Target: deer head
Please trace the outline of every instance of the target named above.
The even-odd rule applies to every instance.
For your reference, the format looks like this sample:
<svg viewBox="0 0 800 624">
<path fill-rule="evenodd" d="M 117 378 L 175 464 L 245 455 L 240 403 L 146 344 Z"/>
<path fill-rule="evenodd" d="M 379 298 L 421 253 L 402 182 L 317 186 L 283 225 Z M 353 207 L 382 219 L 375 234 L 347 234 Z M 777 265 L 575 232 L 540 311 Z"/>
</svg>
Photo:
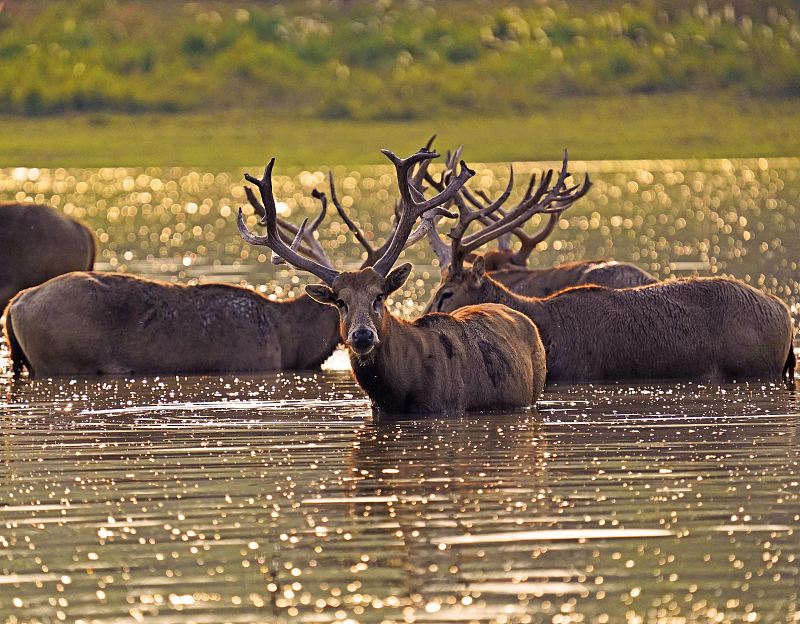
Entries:
<svg viewBox="0 0 800 624">
<path fill-rule="evenodd" d="M 267 246 L 292 266 L 309 272 L 320 278 L 325 283 L 305 287 L 309 296 L 323 304 L 335 306 L 339 309 L 342 337 L 356 355 L 366 355 L 381 342 L 381 330 L 385 316 L 389 314 L 385 304 L 386 297 L 404 284 L 412 268 L 409 263 L 390 270 L 412 236 L 412 230 L 417 218 L 429 213 L 431 218 L 441 215 L 453 218 L 457 216 L 443 208 L 474 173 L 462 161 L 460 171 L 437 196 L 426 200 L 421 192 L 409 181 L 410 174 L 416 165 L 439 156 L 424 148 L 408 158 L 402 160 L 389 150 L 381 150 L 395 165 L 401 197 L 395 226 L 381 257 L 376 260 L 373 266 L 356 271 L 338 271 L 305 257 L 292 248 L 303 236 L 303 226 L 299 229 L 295 241 L 288 247 L 281 238 L 277 226 L 277 213 L 272 189 L 271 176 L 274 159 L 270 161 L 261 180 L 247 174 L 245 178 L 260 190 L 261 203 L 251 191 L 248 196 L 258 214 L 263 214 L 262 223 L 267 229 L 267 236 L 256 236 L 247 229 L 240 209 L 237 223 L 243 239 L 251 244 Z"/>
<path fill-rule="evenodd" d="M 342 337 L 355 354 L 363 356 L 379 345 L 384 316 L 388 313 L 385 302 L 389 295 L 404 286 L 413 266 L 409 263 L 405 263 L 393 269 L 385 278 L 369 267 L 357 272 L 343 272 L 330 287 L 321 284 L 305 286 L 307 294 L 320 303 L 337 306 L 340 316 Z"/>
</svg>

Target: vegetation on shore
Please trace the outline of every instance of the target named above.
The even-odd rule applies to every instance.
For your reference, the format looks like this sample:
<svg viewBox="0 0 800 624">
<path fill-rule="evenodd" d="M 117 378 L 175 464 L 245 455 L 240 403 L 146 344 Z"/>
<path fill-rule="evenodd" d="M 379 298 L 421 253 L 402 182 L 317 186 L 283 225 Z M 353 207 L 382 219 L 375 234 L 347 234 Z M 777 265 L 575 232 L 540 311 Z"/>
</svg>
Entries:
<svg viewBox="0 0 800 624">
<path fill-rule="evenodd" d="M 465 143 L 472 159 L 483 161 L 557 160 L 566 146 L 574 159 L 607 159 L 795 156 L 800 153 L 800 136 L 787 130 L 800 123 L 800 18 L 790 0 L 666 0 L 659 2 L 611 0 L 476 0 L 288 0 L 282 3 L 163 0 L 46 0 L 34 3 L 8 0 L 0 3 L 0 167 L 196 166 L 216 171 L 256 165 L 275 155 L 284 166 L 327 166 L 383 162 L 378 147 L 411 152 L 436 132 L 440 150 Z"/>
<path fill-rule="evenodd" d="M 6 0 L 0 10 L 0 113 L 38 115 L 77 111 L 156 112 L 215 111 L 240 108 L 311 118 L 367 120 L 416 120 L 463 114 L 483 116 L 530 115 L 563 98 L 690 92 L 708 94 L 797 99 L 800 94 L 800 18 L 789 0 L 666 0 L 661 2 L 510 0 L 449 1 L 433 0 L 290 0 L 281 3 L 162 0 L 45 0 L 36 3 Z"/>
</svg>

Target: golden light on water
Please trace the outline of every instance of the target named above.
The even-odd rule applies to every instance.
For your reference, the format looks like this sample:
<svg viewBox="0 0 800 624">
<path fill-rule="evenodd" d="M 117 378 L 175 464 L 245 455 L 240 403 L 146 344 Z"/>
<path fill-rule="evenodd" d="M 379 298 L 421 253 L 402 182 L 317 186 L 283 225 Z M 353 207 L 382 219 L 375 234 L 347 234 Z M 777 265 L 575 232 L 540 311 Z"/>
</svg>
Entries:
<svg viewBox="0 0 800 624">
<path fill-rule="evenodd" d="M 30 621 L 30 612 L 50 621 L 191 620 L 204 616 L 232 622 L 246 612 L 252 621 L 388 621 L 572 622 L 789 621 L 799 613 L 793 571 L 800 558 L 797 543 L 796 397 L 767 383 L 717 387 L 698 383 L 568 386 L 549 389 L 538 409 L 523 413 L 394 423 L 371 419 L 368 402 L 349 376 L 347 354 L 339 349 L 318 372 L 243 376 L 33 381 L 14 387 L 5 379 L 2 429 L 9 480 L 0 491 L 0 612 L 10 622 Z M 595 187 L 560 219 L 555 232 L 529 260 L 532 268 L 596 257 L 631 262 L 661 277 L 730 274 L 780 296 L 800 316 L 800 160 L 614 161 L 570 163 L 575 183 L 588 172 Z M 91 225 L 99 241 L 98 268 L 193 284 L 218 280 L 251 287 L 276 300 L 297 295 L 315 277 L 271 265 L 268 255 L 241 242 L 234 221 L 244 203 L 243 172 L 213 174 L 176 168 L 75 170 L 19 169 L 0 170 L 0 200 L 46 202 Z M 375 245 L 384 241 L 397 192 L 391 166 L 334 169 L 338 199 Z M 327 171 L 283 172 L 277 162 L 274 183 L 279 212 L 294 223 L 317 213 L 313 189 L 327 192 Z M 404 252 L 415 273 L 389 303 L 401 316 L 416 317 L 439 278 L 438 267 L 425 241 Z M 319 231 L 319 239 L 339 269 L 359 266 L 363 252 L 332 209 Z M 496 198 L 507 184 L 509 164 L 479 164 L 472 186 Z M 529 175 L 560 163 L 513 163 L 517 183 L 508 203 L 521 199 Z M 245 207 L 248 225 L 257 228 L 251 208 Z"/>
</svg>

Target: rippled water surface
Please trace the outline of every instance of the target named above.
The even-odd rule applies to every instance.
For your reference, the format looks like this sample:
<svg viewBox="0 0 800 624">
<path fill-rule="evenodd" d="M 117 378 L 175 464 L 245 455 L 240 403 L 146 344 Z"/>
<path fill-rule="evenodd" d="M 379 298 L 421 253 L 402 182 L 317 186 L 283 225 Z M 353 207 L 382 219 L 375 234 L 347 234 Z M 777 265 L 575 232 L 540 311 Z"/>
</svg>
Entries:
<svg viewBox="0 0 800 624">
<path fill-rule="evenodd" d="M 0 350 L 0 623 L 438 622 L 549 623 L 800 622 L 800 411 L 796 392 L 770 384 L 710 385 L 694 383 L 550 386 L 537 410 L 431 419 L 378 419 L 338 354 L 323 371 L 244 376 L 11 381 L 5 352 Z M 577 178 L 587 169 L 597 185 L 569 212 L 532 265 L 601 257 L 629 261 L 661 276 L 730 274 L 781 296 L 797 317 L 800 298 L 800 160 L 574 163 Z M 93 225 L 100 241 L 100 268 L 188 282 L 221 280 L 247 284 L 282 299 L 313 278 L 278 269 L 237 237 L 233 213 L 243 201 L 239 173 L 111 169 L 99 170 L 0 170 L 0 199 L 48 201 Z M 341 200 L 380 243 L 395 193 L 393 170 L 379 167 L 355 171 L 335 170 Z M 438 276 L 425 244 L 405 252 L 416 273 L 392 305 L 406 317 L 418 314 Z M 276 189 L 292 220 L 315 210 L 310 188 L 323 188 L 324 172 L 281 172 L 277 163 Z M 332 214 L 319 233 L 342 267 L 358 264 L 360 252 Z M 503 166 L 479 166 L 475 185 L 498 193 L 508 174 Z M 542 165 L 515 163 L 515 171 L 529 171 Z"/>
<path fill-rule="evenodd" d="M 0 611 L 7 622 L 384 622 L 793 622 L 800 613 L 800 481 L 797 397 L 780 386 L 706 386 L 697 384 L 551 387 L 538 411 L 427 420 L 376 421 L 347 371 L 326 371 L 314 374 L 283 374 L 249 378 L 207 377 L 90 381 L 36 381 L 4 386 L 0 551 Z"/>
</svg>

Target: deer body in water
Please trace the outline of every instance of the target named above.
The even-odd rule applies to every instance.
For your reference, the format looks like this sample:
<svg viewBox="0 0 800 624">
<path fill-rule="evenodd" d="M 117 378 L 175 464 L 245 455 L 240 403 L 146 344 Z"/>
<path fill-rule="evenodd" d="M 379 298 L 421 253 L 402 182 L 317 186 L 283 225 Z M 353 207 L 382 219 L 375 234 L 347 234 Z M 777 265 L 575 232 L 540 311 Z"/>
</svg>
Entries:
<svg viewBox="0 0 800 624">
<path fill-rule="evenodd" d="M 576 286 L 544 298 L 526 297 L 513 292 L 486 273 L 484 258 L 477 257 L 471 267 L 465 267 L 465 259 L 479 246 L 512 230 L 510 217 L 521 210 L 519 206 L 472 235 L 464 236 L 471 221 L 483 221 L 498 209 L 506 197 L 476 210 L 470 207 L 461 192 L 455 201 L 459 209 L 459 224 L 450 231 L 451 245 L 446 249 L 438 236 L 430 237 L 443 270 L 442 282 L 425 311 L 451 312 L 463 306 L 484 303 L 500 303 L 525 314 L 537 325 L 547 353 L 547 382 L 670 378 L 728 380 L 782 378 L 793 384 L 795 363 L 792 322 L 787 306 L 776 297 L 757 290 L 737 280 L 724 278 L 686 279 L 617 290 L 598 286 Z M 521 205 L 538 200 L 528 192 Z M 561 202 L 551 212 L 556 214 L 567 206 Z"/>
<path fill-rule="evenodd" d="M 19 376 L 26 367 L 31 377 L 155 374 L 189 374 L 273 371 L 316 368 L 329 357 L 339 343 L 338 314 L 327 306 L 322 306 L 304 294 L 291 300 L 273 301 L 251 289 L 223 284 L 177 285 L 112 273 L 74 272 L 19 293 L 8 307 L 6 329 L 14 373 Z M 330 262 L 311 234 L 325 217 L 326 201 L 320 194 L 322 210 L 310 229 L 302 233 L 303 251 L 327 266 Z"/>
<path fill-rule="evenodd" d="M 782 301 L 734 279 L 720 278 L 691 278 L 620 290 L 594 286 L 575 287 L 542 299 L 525 297 L 512 293 L 485 273 L 482 260 L 477 260 L 470 269 L 445 272 L 444 279 L 428 306 L 428 310 L 451 311 L 465 305 L 488 302 L 501 303 L 525 314 L 537 325 L 547 353 L 548 382 L 582 382 L 594 380 L 685 379 L 728 381 L 784 378 L 791 383 L 795 366 L 792 324 L 788 309 Z"/>
<path fill-rule="evenodd" d="M 421 215 L 448 214 L 442 206 L 454 198 L 458 190 L 473 173 L 461 162 L 461 170 L 437 196 L 428 200 L 409 183 L 409 173 L 415 165 L 437 156 L 425 149 L 406 159 L 400 159 L 388 151 L 383 151 L 395 164 L 401 196 L 398 224 L 384 253 L 370 269 L 340 272 L 321 266 L 294 252 L 279 239 L 274 221 L 276 212 L 271 183 L 271 161 L 262 179 L 245 176 L 260 189 L 263 206 L 256 209 L 266 211 L 267 236 L 256 237 L 247 230 L 240 212 L 239 227 L 244 239 L 252 244 L 268 246 L 291 265 L 316 275 L 326 283 L 306 286 L 306 292 L 318 301 L 339 308 L 341 337 L 348 347 L 355 377 L 377 410 L 388 412 L 424 412 L 428 413 L 520 407 L 535 403 L 543 389 L 545 376 L 544 353 L 536 327 L 525 316 L 506 307 L 492 304 L 467 307 L 454 314 L 430 314 L 410 323 L 392 316 L 386 306 L 386 298 L 404 284 L 411 270 L 410 263 L 392 269 L 415 222 Z"/>
<path fill-rule="evenodd" d="M 336 314 L 304 295 L 291 300 L 277 302 L 246 288 L 224 284 L 178 285 L 113 273 L 70 273 L 18 294 L 9 307 L 7 329 L 14 371 L 19 375 L 24 364 L 32 377 L 154 374 L 186 374 L 269 371 L 316 368 L 329 357 L 339 342 Z"/>
</svg>

